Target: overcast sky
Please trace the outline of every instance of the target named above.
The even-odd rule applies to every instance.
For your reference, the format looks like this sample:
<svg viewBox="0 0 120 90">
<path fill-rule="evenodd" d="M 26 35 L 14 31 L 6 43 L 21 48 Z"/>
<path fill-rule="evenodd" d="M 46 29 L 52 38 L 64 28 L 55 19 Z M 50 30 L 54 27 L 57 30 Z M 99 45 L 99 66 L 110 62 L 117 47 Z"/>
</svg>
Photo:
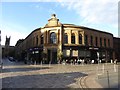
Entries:
<svg viewBox="0 0 120 90">
<path fill-rule="evenodd" d="M 25 0 L 2 0 L 0 3 L 0 27 L 1 32 L 2 36 L 1 38 L 2 38 L 1 44 L 4 45 L 5 43 L 5 41 L 6 35 L 11 37 L 10 45 L 15 45 L 18 39 L 24 39 L 28 35 L 34 30 L 37 28 L 42 27 L 44 27 L 47 22 L 47 20 L 51 18 L 51 14 L 55 13 L 60 22 L 63 23 L 74 24 L 87 27 L 96 29 L 112 33 L 115 37 L 118 37 L 118 1 L 120 0 L 27 0 L 24 2 Z"/>
</svg>

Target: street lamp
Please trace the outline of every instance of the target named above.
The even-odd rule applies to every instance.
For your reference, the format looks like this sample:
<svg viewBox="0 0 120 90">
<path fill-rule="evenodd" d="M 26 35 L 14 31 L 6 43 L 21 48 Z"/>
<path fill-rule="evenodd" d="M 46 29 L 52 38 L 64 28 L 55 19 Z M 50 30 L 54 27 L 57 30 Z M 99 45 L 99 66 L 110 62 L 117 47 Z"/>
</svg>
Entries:
<svg viewBox="0 0 120 90">
<path fill-rule="evenodd" d="M 84 60 L 87 64 L 86 57 L 86 52 L 87 50 L 85 48 L 84 55 Z"/>
<path fill-rule="evenodd" d="M 70 58 L 70 62 L 71 62 L 72 50 L 71 52 L 72 49 L 70 47 L 70 56 L 69 54 Z"/>
</svg>

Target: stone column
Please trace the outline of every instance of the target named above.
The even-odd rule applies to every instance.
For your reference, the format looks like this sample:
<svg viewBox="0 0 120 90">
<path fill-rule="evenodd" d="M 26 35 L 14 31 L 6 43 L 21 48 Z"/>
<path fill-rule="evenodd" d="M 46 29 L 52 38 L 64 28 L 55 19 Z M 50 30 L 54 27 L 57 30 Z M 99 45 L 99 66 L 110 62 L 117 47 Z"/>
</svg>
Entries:
<svg viewBox="0 0 120 90">
<path fill-rule="evenodd" d="M 68 33 L 68 44 L 71 44 L 71 31 L 68 31 L 67 35 Z"/>
<path fill-rule="evenodd" d="M 82 33 L 82 44 L 85 45 L 84 38 L 84 30 Z"/>
<path fill-rule="evenodd" d="M 75 32 L 75 38 L 76 44 L 79 44 L 79 32 Z"/>
<path fill-rule="evenodd" d="M 60 29 L 58 29 L 58 45 L 57 56 L 59 56 L 58 54 L 62 53 L 62 47 L 63 39 L 63 35 L 64 31 L 63 33 L 63 28 L 62 25 Z M 59 59 L 58 57 L 56 58 Z M 58 62 L 59 62 L 59 61 L 58 60 Z"/>
</svg>

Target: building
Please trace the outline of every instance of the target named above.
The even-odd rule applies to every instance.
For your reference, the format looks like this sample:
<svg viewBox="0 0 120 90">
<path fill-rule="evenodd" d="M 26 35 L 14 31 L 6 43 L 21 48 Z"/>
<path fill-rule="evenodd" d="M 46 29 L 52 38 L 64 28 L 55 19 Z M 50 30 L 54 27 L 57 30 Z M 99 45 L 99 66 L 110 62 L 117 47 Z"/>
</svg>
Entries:
<svg viewBox="0 0 120 90">
<path fill-rule="evenodd" d="M 0 46 L 1 44 L 1 29 L 0 31 Z"/>
<path fill-rule="evenodd" d="M 9 57 L 14 57 L 14 50 L 15 52 L 14 46 L 10 46 L 10 38 L 12 37 L 7 37 L 6 35 L 6 39 L 4 47 L 2 44 L 2 58 Z"/>
<path fill-rule="evenodd" d="M 2 50 L 1 39 L 1 29 L 0 32 L 0 65 L 2 62 L 2 58 L 1 60 L 2 56 Z"/>
<path fill-rule="evenodd" d="M 113 40 L 113 46 L 115 53 L 114 51 L 115 57 L 115 59 L 120 60 L 120 38 L 116 37 L 114 37 Z"/>
<path fill-rule="evenodd" d="M 21 47 L 19 45 L 25 40 L 23 39 L 19 39 L 16 44 L 15 47 L 15 57 L 13 58 L 15 58 L 19 61 L 21 61 L 24 57 L 25 56 L 21 54 L 23 53 L 19 52 L 21 51 L 20 48 L 17 47 Z"/>
<path fill-rule="evenodd" d="M 96 60 L 95 61 L 97 64 L 98 60 L 102 60 L 102 62 L 109 62 L 112 58 L 113 60 L 115 59 L 115 55 L 113 49 L 113 34 L 106 32 L 90 28 L 81 26 L 79 26 L 72 24 L 63 24 L 57 19 L 55 14 L 53 14 L 50 19 L 49 19 L 47 24 L 43 27 L 42 28 L 38 28 L 33 31 L 17 46 L 16 45 L 17 50 L 22 58 L 23 59 L 29 60 L 34 62 L 35 61 L 39 62 L 40 63 L 41 61 L 45 63 L 59 63 L 63 61 L 61 60 L 66 60 L 69 62 L 74 61 L 78 59 L 83 59 L 87 62 L 92 60 Z"/>
</svg>

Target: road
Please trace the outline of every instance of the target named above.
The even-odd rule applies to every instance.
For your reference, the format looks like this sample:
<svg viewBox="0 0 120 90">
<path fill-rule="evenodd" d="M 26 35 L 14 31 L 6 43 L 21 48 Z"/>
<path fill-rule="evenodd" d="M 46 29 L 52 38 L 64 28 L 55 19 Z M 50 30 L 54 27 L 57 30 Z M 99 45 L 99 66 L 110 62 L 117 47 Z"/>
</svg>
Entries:
<svg viewBox="0 0 120 90">
<path fill-rule="evenodd" d="M 114 73 L 114 75 L 111 75 L 110 78 L 112 77 L 112 82 L 111 79 L 109 80 L 110 84 L 110 88 L 114 87 L 114 88 L 118 87 L 117 69 L 118 69 L 117 65 L 116 64 L 115 69 L 113 64 L 107 64 L 95 65 L 97 64 L 89 65 L 58 65 L 60 64 L 54 65 L 42 65 L 44 64 L 38 65 L 25 65 L 24 63 L 20 62 L 12 62 L 7 59 L 4 59 L 3 62 L 3 68 L 1 76 L 2 84 L 2 88 L 81 88 L 80 83 L 80 78 L 82 77 L 89 76 L 92 74 L 91 78 L 88 77 L 87 82 L 86 82 L 90 89 L 91 88 L 98 88 L 99 85 L 100 84 L 100 88 L 102 86 L 105 88 L 109 87 L 108 86 L 106 76 L 106 71 L 109 71 L 109 73 Z M 90 80 L 95 80 L 100 83 L 99 84 L 98 84 L 95 82 L 94 83 L 96 84 L 92 85 Z M 101 84 L 101 83 L 105 82 L 107 84 Z M 104 66 L 104 70 L 103 68 Z"/>
</svg>

